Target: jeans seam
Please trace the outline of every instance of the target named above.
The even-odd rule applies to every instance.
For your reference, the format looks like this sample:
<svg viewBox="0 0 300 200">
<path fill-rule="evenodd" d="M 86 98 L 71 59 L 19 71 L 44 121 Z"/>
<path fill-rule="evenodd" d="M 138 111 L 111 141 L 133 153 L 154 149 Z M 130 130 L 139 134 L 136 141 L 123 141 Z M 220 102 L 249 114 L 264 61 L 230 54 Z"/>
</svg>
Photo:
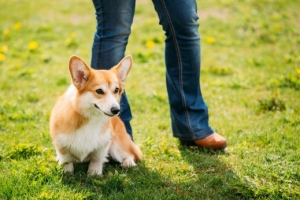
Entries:
<svg viewBox="0 0 300 200">
<path fill-rule="evenodd" d="M 170 26 L 171 32 L 174 42 L 176 53 L 178 58 L 179 76 L 179 80 L 181 99 L 182 99 L 185 115 L 187 122 L 188 128 L 193 137 L 192 138 L 196 137 L 195 136 L 191 127 L 190 123 L 189 114 L 187 110 L 186 101 L 184 95 L 183 87 L 182 74 L 182 62 L 178 43 L 176 39 L 176 35 L 175 32 L 174 27 L 170 18 L 170 16 L 167 9 L 165 4 L 163 0 L 160 0 L 166 15 L 167 20 Z"/>
<path fill-rule="evenodd" d="M 99 13 L 101 16 L 100 15 L 101 19 L 101 23 L 102 27 L 104 27 L 104 23 L 103 10 L 102 2 L 103 1 L 99 0 L 99 4 L 101 8 L 100 10 L 102 11 Z M 102 45 L 101 38 L 102 38 L 104 34 L 103 33 L 103 29 L 105 28 L 102 28 L 101 31 L 101 33 L 99 33 L 99 38 L 100 36 L 99 41 L 99 46 L 98 53 L 100 53 L 100 49 L 102 49 Z M 97 29 L 97 31 L 99 31 L 98 27 Z M 98 16 L 98 14 L 96 15 Z M 98 26 L 98 22 L 97 25 Z M 100 57 L 99 55 L 98 57 Z"/>
</svg>

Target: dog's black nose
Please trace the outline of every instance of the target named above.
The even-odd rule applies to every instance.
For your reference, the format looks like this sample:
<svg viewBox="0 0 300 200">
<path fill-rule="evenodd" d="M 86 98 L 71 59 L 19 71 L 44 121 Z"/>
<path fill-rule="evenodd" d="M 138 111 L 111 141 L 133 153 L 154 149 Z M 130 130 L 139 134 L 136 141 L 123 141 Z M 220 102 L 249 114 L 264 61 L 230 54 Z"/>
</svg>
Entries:
<svg viewBox="0 0 300 200">
<path fill-rule="evenodd" d="M 116 107 L 112 107 L 111 109 L 111 113 L 115 115 L 119 113 L 120 112 L 120 108 Z"/>
</svg>

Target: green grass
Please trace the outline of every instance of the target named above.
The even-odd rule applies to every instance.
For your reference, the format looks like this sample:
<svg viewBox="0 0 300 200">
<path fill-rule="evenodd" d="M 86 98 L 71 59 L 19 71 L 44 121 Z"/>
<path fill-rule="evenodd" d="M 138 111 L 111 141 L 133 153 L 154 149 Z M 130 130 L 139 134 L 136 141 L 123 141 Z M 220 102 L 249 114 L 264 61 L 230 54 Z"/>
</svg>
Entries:
<svg viewBox="0 0 300 200">
<path fill-rule="evenodd" d="M 226 152 L 214 152 L 182 147 L 172 136 L 170 125 L 168 102 L 165 86 L 164 47 L 164 35 L 150 1 L 138 0 L 132 32 L 126 54 L 133 54 L 134 64 L 126 85 L 127 94 L 131 103 L 134 118 L 132 122 L 135 140 L 144 152 L 144 161 L 135 168 L 123 169 L 117 164 L 112 162 L 105 165 L 103 177 L 86 176 L 86 164 L 76 165 L 75 175 L 63 175 L 60 168 L 54 159 L 55 151 L 49 136 L 48 123 L 51 109 L 59 95 L 65 91 L 70 82 L 67 65 L 69 57 L 74 54 L 82 57 L 89 64 L 92 41 L 95 28 L 95 20 L 92 2 L 87 0 L 34 1 L 0 0 L 0 181 L 0 199 L 300 199 L 300 142 L 299 138 L 300 128 L 300 31 L 299 12 L 300 2 L 296 0 L 259 1 L 251 0 L 244 1 L 226 0 L 198 1 L 202 50 L 202 62 L 201 87 L 210 112 L 210 122 L 214 129 L 227 138 L 229 145 Z"/>
</svg>

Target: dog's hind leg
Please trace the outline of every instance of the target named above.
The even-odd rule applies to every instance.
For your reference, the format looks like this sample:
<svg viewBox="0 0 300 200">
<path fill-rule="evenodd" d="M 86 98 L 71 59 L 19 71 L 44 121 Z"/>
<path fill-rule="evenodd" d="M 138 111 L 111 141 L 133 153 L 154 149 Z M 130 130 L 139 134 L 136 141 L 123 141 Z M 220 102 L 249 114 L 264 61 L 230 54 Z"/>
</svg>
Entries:
<svg viewBox="0 0 300 200">
<path fill-rule="evenodd" d="M 135 167 L 136 165 L 136 164 L 133 157 L 130 156 L 126 158 L 126 160 L 125 158 L 121 164 L 122 167 L 126 168 L 131 167 Z"/>
</svg>

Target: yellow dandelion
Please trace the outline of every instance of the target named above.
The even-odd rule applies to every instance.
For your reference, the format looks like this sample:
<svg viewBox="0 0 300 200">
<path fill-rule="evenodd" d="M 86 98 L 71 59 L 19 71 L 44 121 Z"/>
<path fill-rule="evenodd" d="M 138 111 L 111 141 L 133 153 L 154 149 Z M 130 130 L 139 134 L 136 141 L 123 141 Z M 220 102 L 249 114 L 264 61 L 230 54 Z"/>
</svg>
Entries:
<svg viewBox="0 0 300 200">
<path fill-rule="evenodd" d="M 147 41 L 146 43 L 146 47 L 149 48 L 150 48 L 154 47 L 155 43 L 152 41 Z"/>
<path fill-rule="evenodd" d="M 45 198 L 49 196 L 48 195 L 46 192 L 42 192 L 39 197 L 41 198 Z"/>
<path fill-rule="evenodd" d="M 72 33 L 71 34 L 71 38 L 76 38 L 77 36 L 78 35 L 74 32 Z"/>
<path fill-rule="evenodd" d="M 32 51 L 36 49 L 38 45 L 38 43 L 33 41 L 29 43 L 28 46 L 28 50 Z"/>
<path fill-rule="evenodd" d="M 5 29 L 3 32 L 3 35 L 8 36 L 10 35 L 10 30 L 9 29 Z"/>
<path fill-rule="evenodd" d="M 297 68 L 296 70 L 296 74 L 300 75 L 300 69 Z"/>
<path fill-rule="evenodd" d="M 208 37 L 207 39 L 207 43 L 212 44 L 216 42 L 216 39 L 213 37 Z"/>
<path fill-rule="evenodd" d="M 20 29 L 22 25 L 21 22 L 16 22 L 18 23 L 14 24 L 13 29 L 16 30 Z"/>
<path fill-rule="evenodd" d="M 1 46 L 0 48 L 0 52 L 5 53 L 8 51 L 8 47 L 4 45 L 5 46 Z"/>
<path fill-rule="evenodd" d="M 5 60 L 6 56 L 4 54 L 0 53 L 0 62 Z"/>
</svg>

